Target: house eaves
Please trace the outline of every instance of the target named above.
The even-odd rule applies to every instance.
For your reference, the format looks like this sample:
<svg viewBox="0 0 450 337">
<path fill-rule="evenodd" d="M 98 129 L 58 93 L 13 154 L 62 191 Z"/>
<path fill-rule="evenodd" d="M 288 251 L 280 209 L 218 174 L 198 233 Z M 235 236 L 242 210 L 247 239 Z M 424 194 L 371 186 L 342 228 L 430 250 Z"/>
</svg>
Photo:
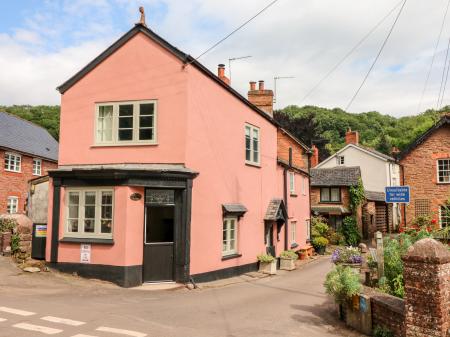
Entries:
<svg viewBox="0 0 450 337">
<path fill-rule="evenodd" d="M 169 51 L 183 63 L 183 67 L 191 65 L 195 67 L 204 74 L 230 93 L 232 95 L 278 128 L 281 128 L 280 124 L 272 117 L 250 102 L 230 86 L 220 79 L 207 68 L 190 55 L 183 52 L 152 31 L 147 27 L 141 24 L 137 24 L 103 52 L 78 72 L 61 85 L 56 88 L 62 94 L 63 94 L 90 72 L 94 69 L 107 58 L 124 45 L 133 37 L 138 33 L 142 33 L 159 45 Z"/>
</svg>

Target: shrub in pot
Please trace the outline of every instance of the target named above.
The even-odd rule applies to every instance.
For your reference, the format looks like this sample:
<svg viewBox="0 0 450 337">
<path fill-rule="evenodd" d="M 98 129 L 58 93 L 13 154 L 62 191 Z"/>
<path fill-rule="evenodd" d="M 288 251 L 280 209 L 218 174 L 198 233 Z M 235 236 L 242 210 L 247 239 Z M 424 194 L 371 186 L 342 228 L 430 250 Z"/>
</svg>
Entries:
<svg viewBox="0 0 450 337">
<path fill-rule="evenodd" d="M 276 258 L 269 254 L 262 254 L 257 256 L 257 258 L 259 262 L 259 272 L 267 274 L 272 275 L 276 274 L 277 266 L 277 262 Z"/>
<path fill-rule="evenodd" d="M 325 237 L 319 236 L 320 237 L 315 237 L 312 242 L 312 244 L 314 248 L 319 255 L 324 255 L 326 247 L 327 246 L 329 242 L 328 241 Z"/>
<path fill-rule="evenodd" d="M 287 251 L 283 251 L 280 255 L 280 269 L 290 271 L 295 269 L 295 262 L 298 258 L 298 257 L 297 253 L 292 250 L 285 250 Z"/>
<path fill-rule="evenodd" d="M 326 275 L 326 279 L 324 284 L 326 291 L 326 293 L 332 295 L 338 304 L 344 304 L 348 302 L 352 297 L 360 293 L 362 287 L 360 282 L 359 275 L 354 273 L 350 267 L 338 265 L 336 268 L 331 271 Z"/>
</svg>

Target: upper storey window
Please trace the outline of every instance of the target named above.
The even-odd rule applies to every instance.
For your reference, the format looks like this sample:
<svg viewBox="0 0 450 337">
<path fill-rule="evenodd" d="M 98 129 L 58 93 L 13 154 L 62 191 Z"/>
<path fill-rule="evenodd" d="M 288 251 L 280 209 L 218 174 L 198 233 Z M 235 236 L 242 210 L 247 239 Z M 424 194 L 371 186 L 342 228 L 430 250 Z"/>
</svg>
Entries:
<svg viewBox="0 0 450 337">
<path fill-rule="evenodd" d="M 254 165 L 260 165 L 260 132 L 259 128 L 248 124 L 245 124 L 245 143 L 246 149 L 245 153 L 246 163 Z"/>
<path fill-rule="evenodd" d="M 100 103 L 96 105 L 96 144 L 101 145 L 129 145 L 152 144 L 156 144 L 156 101 L 146 101 L 114 102 L 112 103 Z"/>
</svg>

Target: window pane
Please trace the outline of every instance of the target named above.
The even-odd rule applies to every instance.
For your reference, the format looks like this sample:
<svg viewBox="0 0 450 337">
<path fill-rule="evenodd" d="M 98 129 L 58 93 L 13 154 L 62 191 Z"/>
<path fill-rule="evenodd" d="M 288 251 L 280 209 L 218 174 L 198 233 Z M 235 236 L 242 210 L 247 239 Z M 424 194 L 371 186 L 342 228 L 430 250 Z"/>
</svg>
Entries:
<svg viewBox="0 0 450 337">
<path fill-rule="evenodd" d="M 133 106 L 132 104 L 128 104 L 126 105 L 119 105 L 119 117 L 126 116 L 133 116 Z"/>
<path fill-rule="evenodd" d="M 84 224 L 84 232 L 89 233 L 94 233 L 95 229 L 95 220 L 91 219 L 85 219 Z"/>
<path fill-rule="evenodd" d="M 153 125 L 153 117 L 151 116 L 144 116 L 139 118 L 141 128 L 146 127 L 152 127 Z"/>
<path fill-rule="evenodd" d="M 119 127 L 120 129 L 133 128 L 133 117 L 120 117 L 119 120 Z"/>
<path fill-rule="evenodd" d="M 71 232 L 78 232 L 78 219 L 70 219 L 68 222 L 68 231 Z"/>
<path fill-rule="evenodd" d="M 79 206 L 77 205 L 70 205 L 69 208 L 69 212 L 68 217 L 72 219 L 76 219 L 78 218 L 79 210 Z"/>
<path fill-rule="evenodd" d="M 140 116 L 148 115 L 152 115 L 154 112 L 154 104 L 152 103 L 149 103 L 145 104 L 140 104 Z"/>
<path fill-rule="evenodd" d="M 112 231 L 112 221 L 110 220 L 101 220 L 101 233 L 111 233 Z"/>
<path fill-rule="evenodd" d="M 77 192 L 70 192 L 69 195 L 69 205 L 78 205 L 79 203 L 79 193 Z"/>
<path fill-rule="evenodd" d="M 140 129 L 139 132 L 139 139 L 142 140 L 149 140 L 153 139 L 153 129 L 151 128 L 149 129 Z"/>
<path fill-rule="evenodd" d="M 329 196 L 330 191 L 329 188 L 321 188 L 321 201 L 330 201 L 330 194 Z"/>
<path fill-rule="evenodd" d="M 131 129 L 127 130 L 119 130 L 119 140 L 123 141 L 124 140 L 132 140 L 133 130 Z"/>
<path fill-rule="evenodd" d="M 94 192 L 86 192 L 85 195 L 85 205 L 95 205 L 96 197 L 96 193 Z"/>
<path fill-rule="evenodd" d="M 331 188 L 331 201 L 340 201 L 340 189 L 338 188 Z"/>
<path fill-rule="evenodd" d="M 249 161 L 251 160 L 251 141 L 249 136 L 246 136 L 246 160 Z"/>
</svg>

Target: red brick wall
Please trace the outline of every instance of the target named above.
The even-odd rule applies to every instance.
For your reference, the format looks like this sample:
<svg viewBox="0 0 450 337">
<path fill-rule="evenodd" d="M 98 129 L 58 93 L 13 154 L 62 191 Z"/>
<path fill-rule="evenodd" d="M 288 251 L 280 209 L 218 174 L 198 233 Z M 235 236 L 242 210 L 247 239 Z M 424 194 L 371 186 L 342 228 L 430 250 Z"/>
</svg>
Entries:
<svg viewBox="0 0 450 337">
<path fill-rule="evenodd" d="M 404 158 L 400 162 L 403 167 L 404 179 L 404 185 L 409 185 L 411 188 L 411 202 L 409 206 L 406 206 L 406 216 L 408 225 L 415 217 L 415 200 L 420 199 L 425 199 L 430 200 L 430 207 L 431 215 L 437 219 L 439 206 L 445 203 L 450 196 L 450 184 L 437 184 L 437 159 L 450 158 L 450 127 L 446 125 L 437 130 L 423 143 L 418 146 L 413 150 Z"/>
<path fill-rule="evenodd" d="M 405 334 L 405 300 L 391 296 L 387 294 L 379 294 L 371 297 L 372 325 L 373 328 L 378 327 L 386 328 L 392 332 L 397 337 L 403 337 Z"/>
<path fill-rule="evenodd" d="M 4 157 L 6 150 L 0 149 L 0 214 L 6 213 L 7 207 L 7 198 L 10 196 L 15 196 L 19 198 L 18 211 L 23 213 L 27 197 L 28 187 L 28 182 L 30 179 L 37 178 L 32 172 L 33 160 L 34 157 L 21 154 L 21 171 L 20 173 L 5 171 L 4 166 Z M 46 175 L 48 169 L 56 168 L 58 163 L 42 160 L 42 175 Z M 14 151 L 6 151 L 10 152 Z"/>
<path fill-rule="evenodd" d="M 288 135 L 282 131 L 283 130 L 278 129 L 277 134 L 277 157 L 283 161 L 287 163 L 289 160 L 289 148 L 292 147 L 292 156 L 293 166 L 307 170 L 308 168 L 308 156 L 305 151 L 303 147 L 296 142 Z"/>
</svg>

